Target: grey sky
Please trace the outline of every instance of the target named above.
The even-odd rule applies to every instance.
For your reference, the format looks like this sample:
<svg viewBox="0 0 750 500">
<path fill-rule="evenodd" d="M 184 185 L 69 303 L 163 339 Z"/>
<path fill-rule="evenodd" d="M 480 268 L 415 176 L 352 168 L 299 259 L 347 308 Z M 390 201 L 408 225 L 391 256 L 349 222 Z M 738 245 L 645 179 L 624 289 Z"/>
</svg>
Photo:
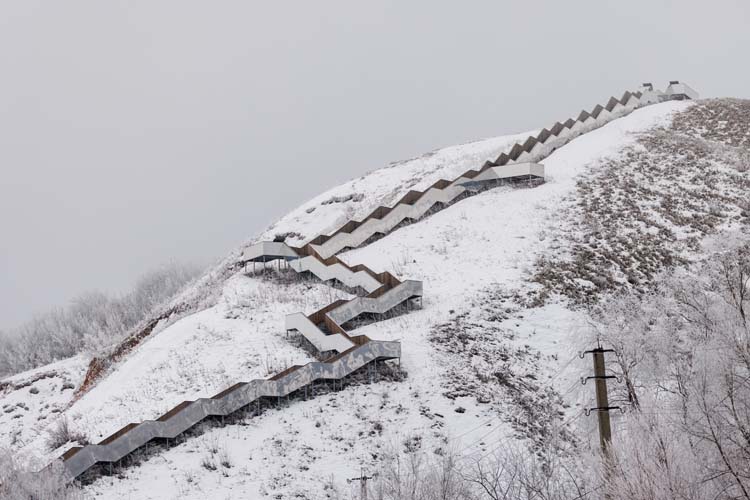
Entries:
<svg viewBox="0 0 750 500">
<path fill-rule="evenodd" d="M 87 289 L 125 291 L 143 271 L 169 260 L 211 262 L 285 212 L 329 186 L 394 161 L 445 145 L 545 126 L 645 81 L 685 80 L 705 96 L 750 97 L 750 3 L 746 1 L 646 1 L 446 2 L 439 1 L 339 2 L 71 1 L 0 0 L 0 327 L 10 327 Z"/>
</svg>

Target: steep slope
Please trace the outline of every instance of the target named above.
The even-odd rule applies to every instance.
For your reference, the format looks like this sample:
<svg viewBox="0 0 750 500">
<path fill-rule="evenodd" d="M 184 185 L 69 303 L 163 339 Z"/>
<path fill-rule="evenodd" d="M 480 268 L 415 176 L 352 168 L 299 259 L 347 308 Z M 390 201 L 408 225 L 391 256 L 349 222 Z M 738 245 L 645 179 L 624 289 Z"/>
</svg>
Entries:
<svg viewBox="0 0 750 500">
<path fill-rule="evenodd" d="M 652 104 L 666 98 L 681 98 L 681 95 L 666 95 L 649 87 L 635 93 L 625 92 L 621 98 L 611 97 L 604 106 L 596 105 L 590 112 L 582 111 L 577 118 L 555 123 L 550 129 L 542 129 L 539 133 L 513 145 L 507 153 L 501 153 L 493 160 L 487 160 L 482 165 L 465 171 L 453 179 L 439 179 L 423 190 L 409 190 L 391 206 L 379 206 L 362 219 L 349 219 L 333 233 L 317 235 L 301 248 L 289 250 L 294 254 L 331 258 L 343 250 L 363 245 L 397 228 L 401 225 L 425 216 L 435 209 L 441 209 L 476 191 L 469 184 L 491 187 L 503 179 L 543 175 L 542 167 L 531 162 L 539 161 L 577 137 L 629 113 L 634 109 Z M 248 258 L 233 261 L 231 256 L 193 288 L 180 296 L 168 307 L 105 356 L 92 360 L 84 383 L 79 392 L 88 391 L 101 377 L 107 367 L 121 359 L 165 321 L 173 321 L 175 317 L 194 311 L 215 296 L 217 287 Z M 305 238 L 298 230 L 274 235 L 274 242 Z M 271 258 L 290 259 L 289 251 L 282 255 L 272 254 Z M 358 196 L 345 197 L 343 201 L 357 201 Z M 260 256 L 254 254 L 253 261 Z M 267 256 L 262 256 L 264 264 Z"/>
<path fill-rule="evenodd" d="M 162 321 L 154 331 L 153 340 L 134 347 L 120 365 L 96 385 L 96 390 L 84 394 L 64 413 L 75 428 L 95 442 L 130 422 L 159 416 L 183 400 L 209 396 L 239 380 L 270 375 L 292 365 L 308 362 L 314 359 L 301 348 L 293 349 L 284 335 L 284 315 L 300 311 L 313 311 L 335 300 L 353 296 L 312 282 L 281 283 L 271 278 L 234 275 L 239 270 L 230 264 L 223 263 L 174 302 L 190 301 L 198 308 L 209 306 L 198 314 L 175 316 L 169 323 Z M 326 229 L 336 227 L 335 222 L 358 212 L 351 206 L 363 207 L 362 214 L 376 202 L 384 202 L 411 188 L 432 183 L 433 179 L 448 176 L 496 157 L 526 134 L 491 139 L 447 148 L 373 172 L 323 194 L 287 216 L 279 223 L 288 224 L 293 220 L 295 230 L 310 229 L 313 221 Z M 23 441 L 23 454 L 52 457 L 60 452 L 47 450 L 47 430 L 40 423 L 35 439 Z M 317 204 L 356 190 L 360 185 L 367 186 L 366 198 Z M 310 212 L 308 205 L 319 206 L 315 213 Z M 277 230 L 273 226 L 265 232 L 276 235 Z M 237 256 L 231 256 L 226 262 L 236 261 Z M 325 213 L 334 215 L 329 220 Z"/>
<path fill-rule="evenodd" d="M 98 464 L 119 463 L 122 459 L 155 441 L 172 439 L 194 429 L 207 418 L 232 416 L 256 403 L 259 411 L 262 400 L 291 396 L 304 389 L 305 399 L 309 389 L 315 390 L 316 381 L 341 380 L 366 366 L 370 373 L 380 360 L 401 359 L 400 343 L 373 341 L 366 335 L 351 337 L 343 326 L 362 317 L 381 316 L 422 296 L 422 282 L 399 280 L 390 273 L 376 273 L 364 266 L 348 267 L 334 255 L 347 248 L 355 248 L 366 244 L 376 236 L 385 236 L 405 222 L 421 220 L 436 208 L 440 210 L 484 189 L 490 189 L 509 180 L 530 180 L 544 177 L 543 167 L 533 162 L 541 160 L 577 137 L 630 113 L 636 108 L 651 104 L 651 88 L 642 93 L 625 92 L 620 99 L 612 97 L 605 106 L 597 105 L 590 113 L 583 111 L 576 120 L 570 119 L 513 146 L 508 154 L 503 153 L 479 168 L 467 170 L 453 180 L 441 179 L 425 190 L 411 190 L 390 207 L 380 206 L 361 220 L 350 220 L 334 233 L 319 235 L 302 247 L 296 248 L 279 241 L 258 243 L 244 252 L 240 263 L 262 261 L 264 268 L 268 259 L 284 261 L 318 259 L 330 270 L 337 268 L 342 272 L 339 279 L 365 272 L 381 284 L 364 297 L 334 302 L 308 317 L 310 323 L 295 321 L 292 327 L 321 352 L 323 362 L 292 366 L 268 379 L 239 382 L 211 397 L 183 401 L 157 419 L 128 424 L 98 443 L 69 449 L 61 458 L 67 475 L 72 480 Z M 338 353 L 328 359 L 325 353 L 331 349 Z M 90 370 L 86 380 L 89 385 L 92 381 Z M 326 333 L 332 334 L 331 342 L 327 342 Z M 304 273 L 314 269 L 308 266 Z"/>
<path fill-rule="evenodd" d="M 190 453 L 205 445 L 199 470 L 183 477 L 181 496 L 199 495 L 200 490 L 186 485 L 194 481 L 249 494 L 318 497 L 336 486 L 333 480 L 319 492 L 300 492 L 297 484 L 332 470 L 349 472 L 355 462 L 375 468 L 384 449 L 395 447 L 442 447 L 449 440 L 466 456 L 515 436 L 533 442 L 555 433 L 567 433 L 565 424 L 580 418 L 580 408 L 565 412 L 570 405 L 586 403 L 575 389 L 577 370 L 572 364 L 588 319 L 577 307 L 583 296 L 593 298 L 620 286 L 636 288 L 653 273 L 688 260 L 700 251 L 701 238 L 719 231 L 735 231 L 745 218 L 747 183 L 741 152 L 693 144 L 696 117 L 717 121 L 719 101 L 690 108 L 690 104 L 673 102 L 647 107 L 599 128 L 635 97 L 628 94 L 549 130 L 483 163 L 482 172 L 514 160 L 546 158 L 547 183 L 506 185 L 478 194 L 432 215 L 421 210 L 406 228 L 395 217 L 377 241 L 367 237 L 324 250 L 339 235 L 361 230 L 367 220 L 397 213 L 395 206 L 415 203 L 410 193 L 433 186 L 441 168 L 473 181 L 481 179 L 479 166 L 462 164 L 412 169 L 425 183 L 400 175 L 370 176 L 382 200 L 392 180 L 390 207 L 372 212 L 349 208 L 365 199 L 353 193 L 332 196 L 298 210 L 267 231 L 275 237 L 285 228 L 286 243 L 313 242 L 298 248 L 278 242 L 256 254 L 251 244 L 222 264 L 187 296 L 199 297 L 190 307 L 210 306 L 130 345 L 128 355 L 65 413 L 95 441 L 128 421 L 159 416 L 181 400 L 210 394 L 239 380 L 271 375 L 292 364 L 310 361 L 314 353 L 289 344 L 281 326 L 284 313 L 333 304 L 308 317 L 311 327 L 322 332 L 315 338 L 301 326 L 292 327 L 321 351 L 344 323 L 359 336 L 403 343 L 407 384 L 383 380 L 371 387 L 350 387 L 342 393 L 328 394 L 219 429 L 203 429 L 201 436 L 149 457 L 145 467 L 124 470 L 130 478 L 109 489 L 111 478 L 100 478 L 90 487 L 95 492 L 164 496 L 163 479 L 173 470 L 190 470 Z M 383 318 L 399 301 L 381 309 L 380 301 L 353 297 L 350 292 L 374 294 L 373 299 L 385 297 L 403 277 L 423 279 L 429 291 L 419 311 Z M 258 275 L 245 275 L 241 265 L 280 256 L 300 275 L 278 270 Z M 336 219 L 322 237 L 303 233 L 305 219 L 321 209 L 323 222 L 340 205 Z M 259 435 L 243 434 L 243 440 L 267 445 L 251 449 L 229 439 L 231 430 L 258 424 Z M 617 253 L 617 235 L 653 234 L 660 236 L 638 246 L 619 242 L 627 251 Z M 745 140 L 732 118 L 710 128 L 737 142 Z M 691 198 L 694 188 L 709 190 L 720 187 L 720 205 L 707 203 L 706 190 Z M 347 291 L 334 291 L 316 280 L 341 280 Z M 304 445 L 288 441 L 296 427 L 305 428 Z M 26 452 L 43 452 L 40 429 Z M 223 464 L 218 485 L 206 461 Z M 290 422 L 282 432 L 266 424 L 268 418 Z M 288 470 L 288 453 L 298 453 L 297 471 Z M 233 470 L 254 456 L 265 462 Z M 566 130 L 573 132 L 561 142 L 546 141 Z M 277 357 L 259 360 L 261 345 Z M 590 222 L 601 215 L 611 232 Z M 623 218 L 601 207 L 614 202 Z M 366 246 L 333 256 L 362 241 Z M 672 208 L 686 200 L 687 211 Z M 357 219 L 331 232 L 351 216 Z M 310 272 L 318 279 L 300 281 Z M 452 184 L 441 180 L 440 191 Z M 343 343 L 332 352 L 348 350 Z"/>
<path fill-rule="evenodd" d="M 385 168 L 372 171 L 359 178 L 327 191 L 286 215 L 217 264 L 192 286 L 183 291 L 170 302 L 163 305 L 154 317 L 135 328 L 132 334 L 125 340 L 100 357 L 94 358 L 91 362 L 83 384 L 78 389 L 78 394 L 84 393 L 96 384 L 117 363 L 123 359 L 144 340 L 190 314 L 213 306 L 220 302 L 224 283 L 240 270 L 238 263 L 244 249 L 260 241 L 269 241 L 281 236 L 288 244 L 301 244 L 317 235 L 332 231 L 353 217 L 362 217 L 379 204 L 388 204 L 398 199 L 411 189 L 424 189 L 440 178 L 451 178 L 459 173 L 491 160 L 501 154 L 509 151 L 514 144 L 528 137 L 528 133 L 498 137 L 440 149 L 413 159 L 395 163 Z"/>
<path fill-rule="evenodd" d="M 381 396 L 375 413 L 364 404 L 378 388 L 360 388 L 283 409 L 283 413 L 261 416 L 250 423 L 260 434 L 247 433 L 248 441 L 266 445 L 250 450 L 240 443 L 230 444 L 227 437 L 232 427 L 208 431 L 204 439 L 226 441 L 234 466 L 222 472 L 229 478 L 222 487 L 209 478 L 201 477 L 201 484 L 249 492 L 278 491 L 291 496 L 297 483 L 351 466 L 352 461 L 372 465 L 374 451 L 396 436 L 420 435 L 420 439 L 436 444 L 446 437 L 465 433 L 459 439 L 467 445 L 480 445 L 488 430 L 507 435 L 511 428 L 501 420 L 492 421 L 489 428 L 480 424 L 495 411 L 473 395 L 460 395 L 451 400 L 443 397 L 444 388 L 435 386 L 433 364 L 442 358 L 441 351 L 428 341 L 433 328 L 451 318 L 451 308 L 458 311 L 469 306 L 482 306 L 467 299 L 500 282 L 512 289 L 525 282 L 523 267 L 533 263 L 535 252 L 551 243 L 533 237 L 542 222 L 555 218 L 554 203 L 575 188 L 575 177 L 589 164 L 635 141 L 631 133 L 667 122 L 673 111 L 686 105 L 671 103 L 645 109 L 583 136 L 558 151 L 547 160 L 548 183 L 532 190 L 496 189 L 471 198 L 420 223 L 404 228 L 365 248 L 343 256 L 351 264 L 368 251 L 375 262 L 400 274 L 414 274 L 435 285 L 434 300 L 431 292 L 425 298 L 423 310 L 360 328 L 357 333 L 373 334 L 380 339 L 399 339 L 404 345 L 403 365 L 409 373 L 408 384 L 380 383 L 388 395 Z M 527 355 L 519 350 L 518 363 L 534 368 L 542 355 L 535 352 L 547 349 L 552 361 L 559 354 L 557 329 L 576 324 L 575 314 L 557 304 L 534 313 L 509 342 L 534 343 Z M 148 478 L 170 476 L 169 469 L 190 470 L 190 456 L 199 444 L 184 443 L 162 454 L 163 464 L 152 461 L 132 474 L 145 474 L 142 482 L 124 482 L 111 489 L 107 478 L 92 486 L 97 491 L 122 494 L 155 486 Z M 291 444 L 285 430 L 269 434 L 267 418 L 288 420 L 299 442 Z M 286 470 L 288 452 L 300 457 L 296 471 Z M 248 458 L 270 449 L 261 464 L 252 465 Z M 499 221 L 505 222 L 505 232 L 498 232 Z M 311 408 L 321 414 L 321 420 L 314 418 Z M 359 398 L 356 402 L 347 398 L 350 393 Z M 347 401 L 344 409 L 338 404 L 342 398 Z M 240 476 L 233 474 L 242 462 Z M 461 406 L 464 413 L 451 412 Z M 297 427 L 308 432 L 303 437 Z"/>
<path fill-rule="evenodd" d="M 228 280 L 218 305 L 178 321 L 135 351 L 109 376 L 102 380 L 98 386 L 73 404 L 67 411 L 76 422 L 77 428 L 88 435 L 92 441 L 98 441 L 126 424 L 160 416 L 183 400 L 210 396 L 240 380 L 268 377 L 292 365 L 314 360 L 303 350 L 290 345 L 282 336 L 284 315 L 303 310 L 315 310 L 338 298 L 349 296 L 318 283 L 302 282 L 285 284 L 266 281 L 261 277 L 246 277 L 240 275 Z"/>
</svg>

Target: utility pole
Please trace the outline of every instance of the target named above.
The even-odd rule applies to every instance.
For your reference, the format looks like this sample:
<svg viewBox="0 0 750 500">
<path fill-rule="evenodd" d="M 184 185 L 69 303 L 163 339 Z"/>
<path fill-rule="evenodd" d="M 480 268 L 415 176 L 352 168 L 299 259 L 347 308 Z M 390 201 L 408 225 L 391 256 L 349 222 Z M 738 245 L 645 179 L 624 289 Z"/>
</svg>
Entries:
<svg viewBox="0 0 750 500">
<path fill-rule="evenodd" d="M 360 481 L 360 500 L 367 500 L 367 492 L 366 481 L 373 479 L 374 476 L 366 476 L 362 468 L 360 477 L 351 478 L 347 479 L 347 482 L 350 483 L 353 481 Z"/>
<path fill-rule="evenodd" d="M 609 446 L 611 442 L 611 427 L 609 411 L 615 409 L 622 409 L 618 406 L 609 406 L 608 396 L 607 381 L 609 379 L 618 378 L 612 375 L 606 375 L 605 353 L 615 351 L 612 349 L 603 349 L 597 340 L 597 348 L 582 352 L 579 356 L 582 360 L 586 354 L 592 354 L 593 359 L 594 375 L 587 377 L 582 377 L 581 382 L 585 385 L 587 380 L 591 379 L 595 379 L 596 401 L 597 406 L 593 408 L 587 408 L 585 412 L 587 416 L 593 411 L 597 411 L 600 445 L 602 450 L 604 474 L 608 481 L 610 472 L 609 456 Z M 611 500 L 611 496 L 605 493 L 604 500 Z"/>
<path fill-rule="evenodd" d="M 587 416 L 593 411 L 597 412 L 601 448 L 606 457 L 608 454 L 608 448 L 611 441 L 611 427 L 609 411 L 615 409 L 622 409 L 618 406 L 609 406 L 608 398 L 607 379 L 617 378 L 612 375 L 606 375 L 605 353 L 615 351 L 611 349 L 603 349 L 599 343 L 597 348 L 580 353 L 582 360 L 585 354 L 592 354 L 594 371 L 594 376 L 584 377 L 581 381 L 584 386 L 588 379 L 595 379 L 596 407 L 585 410 Z"/>
</svg>

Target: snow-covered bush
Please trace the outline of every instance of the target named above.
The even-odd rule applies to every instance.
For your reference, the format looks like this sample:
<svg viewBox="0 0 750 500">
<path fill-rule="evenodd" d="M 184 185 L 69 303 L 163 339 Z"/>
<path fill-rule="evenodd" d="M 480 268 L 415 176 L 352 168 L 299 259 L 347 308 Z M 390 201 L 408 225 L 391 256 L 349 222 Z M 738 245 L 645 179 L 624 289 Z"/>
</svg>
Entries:
<svg viewBox="0 0 750 500">
<path fill-rule="evenodd" d="M 603 479 L 612 498 L 649 499 L 750 498 L 750 245 L 746 244 L 718 255 L 696 269 L 668 274 L 660 278 L 652 295 L 618 297 L 600 309 L 598 334 L 603 343 L 616 349 L 610 367 L 625 383 L 612 387 L 610 404 L 630 406 L 634 412 L 626 417 L 614 439 L 608 473 Z"/>
<path fill-rule="evenodd" d="M 76 500 L 85 498 L 80 490 L 73 485 L 67 484 L 62 473 L 62 463 L 54 463 L 49 467 L 37 472 L 21 466 L 11 452 L 7 450 L 0 450 L 0 500 Z"/>
</svg>

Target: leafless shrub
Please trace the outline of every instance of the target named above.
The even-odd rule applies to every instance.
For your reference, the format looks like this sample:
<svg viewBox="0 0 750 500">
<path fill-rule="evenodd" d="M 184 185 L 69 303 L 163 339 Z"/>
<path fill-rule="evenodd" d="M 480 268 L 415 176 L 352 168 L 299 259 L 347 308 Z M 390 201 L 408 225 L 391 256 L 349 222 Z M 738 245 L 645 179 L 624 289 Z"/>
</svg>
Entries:
<svg viewBox="0 0 750 500">
<path fill-rule="evenodd" d="M 451 451 L 436 454 L 413 447 L 414 439 L 410 439 L 407 449 L 395 447 L 385 453 L 373 485 L 374 495 L 377 500 L 470 500 L 468 483 L 463 479 L 457 454 Z"/>
<path fill-rule="evenodd" d="M 233 467 L 233 463 L 226 447 L 222 447 L 218 452 L 216 456 L 218 461 L 221 466 L 227 469 Z"/>
<path fill-rule="evenodd" d="M 213 455 L 209 454 L 205 454 L 201 459 L 200 466 L 209 471 L 217 471 L 217 466 L 215 461 Z"/>
<path fill-rule="evenodd" d="M 207 470 L 212 471 L 217 470 L 219 465 L 225 469 L 233 468 L 233 461 L 232 461 L 225 443 L 220 442 L 218 435 L 210 434 L 203 437 L 203 446 L 206 451 L 201 460 L 201 466 Z"/>
<path fill-rule="evenodd" d="M 485 498 L 493 500 L 575 500 L 585 498 L 594 491 L 585 480 L 575 461 L 561 456 L 555 447 L 550 447 L 543 451 L 531 453 L 520 445 L 511 442 L 503 445 L 488 454 L 476 458 L 464 476 L 466 480 L 478 489 L 478 498 Z"/>
<path fill-rule="evenodd" d="M 207 434 L 203 439 L 203 445 L 206 451 L 212 456 L 218 454 L 221 448 L 219 440 L 218 435 L 214 434 Z"/>
<path fill-rule="evenodd" d="M 56 426 L 51 427 L 48 431 L 48 434 L 46 442 L 47 447 L 51 450 L 55 450 L 68 443 L 74 442 L 83 445 L 90 443 L 84 434 L 71 428 L 66 417 L 63 417 L 58 421 Z"/>
</svg>

